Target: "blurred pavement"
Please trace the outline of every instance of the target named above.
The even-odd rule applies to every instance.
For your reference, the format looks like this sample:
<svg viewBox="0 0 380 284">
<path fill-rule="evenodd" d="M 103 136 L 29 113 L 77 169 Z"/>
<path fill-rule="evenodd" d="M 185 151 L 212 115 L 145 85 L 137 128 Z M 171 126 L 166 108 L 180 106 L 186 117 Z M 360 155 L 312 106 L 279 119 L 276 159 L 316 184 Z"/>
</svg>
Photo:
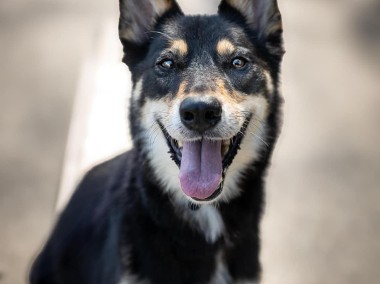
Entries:
<svg viewBox="0 0 380 284">
<path fill-rule="evenodd" d="M 283 64 L 282 92 L 285 99 L 283 131 L 276 149 L 267 184 L 267 205 L 262 225 L 262 240 L 263 284 L 375 284 L 380 278 L 380 175 L 380 110 L 380 3 L 376 0 L 308 0 L 278 0 L 284 20 L 286 53 Z M 107 60 L 116 61 L 121 49 L 112 43 L 106 48 L 115 49 L 110 57 L 101 57 L 104 35 L 104 27 L 117 21 L 117 1 L 33 0 L 0 1 L 0 223 L 2 227 L 0 235 L 0 284 L 24 284 L 29 265 L 54 223 L 57 197 L 68 162 L 67 142 L 72 132 L 72 116 L 76 121 L 75 109 L 83 80 L 83 68 L 91 54 L 101 56 L 92 66 L 102 69 L 98 63 Z M 215 11 L 217 1 L 184 1 L 186 11 L 204 12 Z M 127 69 L 120 64 L 116 69 L 129 81 Z M 90 161 L 87 157 L 80 168 L 89 167 Z M 96 117 L 93 113 L 87 117 Z"/>
</svg>

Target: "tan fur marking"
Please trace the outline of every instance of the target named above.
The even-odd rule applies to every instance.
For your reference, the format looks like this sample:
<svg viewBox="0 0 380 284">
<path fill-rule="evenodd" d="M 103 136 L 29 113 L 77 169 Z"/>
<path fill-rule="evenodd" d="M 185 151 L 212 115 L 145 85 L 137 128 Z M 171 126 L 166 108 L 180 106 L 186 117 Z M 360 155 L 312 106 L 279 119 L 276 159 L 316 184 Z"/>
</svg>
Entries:
<svg viewBox="0 0 380 284">
<path fill-rule="evenodd" d="M 168 10 L 172 7 L 173 3 L 173 1 L 171 0 L 155 0 L 157 1 L 152 1 L 152 4 L 155 11 L 157 15 L 161 16 L 162 15 Z"/>
<path fill-rule="evenodd" d="M 179 89 L 177 93 L 174 97 L 175 97 L 174 100 L 172 98 L 168 97 L 167 96 L 164 100 L 164 102 L 168 104 L 170 111 L 174 105 L 178 104 L 178 102 L 182 101 L 186 95 L 185 92 L 186 87 L 188 83 L 187 81 L 184 81 L 180 83 Z"/>
<path fill-rule="evenodd" d="M 179 53 L 181 56 L 185 56 L 188 52 L 188 46 L 186 42 L 182 39 L 176 39 L 171 42 L 171 44 L 170 49 L 174 50 L 174 51 Z"/>
<path fill-rule="evenodd" d="M 234 52 L 236 48 L 230 41 L 226 39 L 221 39 L 217 44 L 216 49 L 219 55 L 221 55 L 221 56 L 230 54 Z"/>
<path fill-rule="evenodd" d="M 180 83 L 179 89 L 177 93 L 176 98 L 183 98 L 185 95 L 185 90 L 187 86 L 188 82 L 186 81 L 184 81 Z"/>
<path fill-rule="evenodd" d="M 138 37 L 137 39 L 134 29 L 133 31 L 133 28 L 126 28 L 124 29 L 120 31 L 119 30 L 119 34 L 120 38 L 121 38 L 129 40 L 134 40 L 138 41 Z"/>
<path fill-rule="evenodd" d="M 231 93 L 225 88 L 225 82 L 221 79 L 215 79 L 216 89 L 215 91 L 209 92 L 208 91 L 207 95 L 215 97 L 219 99 L 223 104 L 227 104 L 234 105 L 244 102 L 246 100 L 246 96 L 240 93 L 235 91 Z M 182 101 L 186 97 L 193 97 L 202 96 L 204 95 L 196 92 L 185 93 L 185 90 L 189 82 L 185 81 L 180 84 L 179 89 L 175 97 L 175 101 Z M 167 97 L 167 103 L 171 106 L 177 104 L 172 102 L 172 99 L 168 98 Z"/>
<path fill-rule="evenodd" d="M 244 96 L 243 96 L 238 92 L 235 91 L 231 93 L 229 93 L 225 87 L 225 85 L 224 81 L 220 79 L 216 79 L 215 82 L 216 82 L 217 90 L 216 89 L 217 96 L 223 103 L 236 104 L 240 103 L 244 101 Z"/>
</svg>

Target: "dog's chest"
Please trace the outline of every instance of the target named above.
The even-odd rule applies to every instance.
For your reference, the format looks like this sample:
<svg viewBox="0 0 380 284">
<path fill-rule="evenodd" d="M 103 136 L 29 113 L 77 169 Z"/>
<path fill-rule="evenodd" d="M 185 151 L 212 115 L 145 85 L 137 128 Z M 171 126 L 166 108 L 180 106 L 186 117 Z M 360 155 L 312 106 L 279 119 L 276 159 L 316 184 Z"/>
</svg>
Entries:
<svg viewBox="0 0 380 284">
<path fill-rule="evenodd" d="M 163 283 L 172 284 L 187 283 L 220 284 L 254 284 L 254 281 L 241 281 L 233 279 L 229 271 L 226 261 L 226 249 L 232 249 L 226 247 L 226 239 L 229 239 L 226 226 L 221 213 L 216 207 L 209 205 L 204 205 L 195 211 L 181 211 L 182 222 L 173 227 L 178 227 L 185 226 L 189 228 L 188 232 L 192 231 L 196 234 L 191 236 L 184 235 L 176 239 L 178 231 L 174 229 L 168 233 L 173 234 L 173 240 L 154 238 L 154 243 L 151 243 L 152 239 L 139 236 L 139 244 L 144 240 L 144 246 L 140 247 L 138 251 L 133 247 L 134 243 L 124 243 L 130 247 L 125 248 L 123 258 L 124 266 L 123 277 L 117 284 L 148 284 Z M 142 265 L 146 268 L 142 270 L 134 268 Z M 240 261 L 250 261 L 243 258 Z M 153 266 L 154 270 L 150 270 Z M 145 242 L 149 239 L 150 242 Z M 139 259 L 136 263 L 136 258 Z"/>
<path fill-rule="evenodd" d="M 122 261 L 124 269 L 122 273 L 123 277 L 118 284 L 122 284 L 179 283 L 197 283 L 224 284 L 229 282 L 221 282 L 221 279 L 228 278 L 226 271 L 220 257 L 222 246 L 221 238 L 223 237 L 225 229 L 223 219 L 218 209 L 210 205 L 203 205 L 198 210 L 192 211 L 186 206 L 187 210 L 176 212 L 178 217 L 171 220 L 177 220 L 170 226 L 170 230 L 159 228 L 154 229 L 150 228 L 145 228 L 152 232 L 149 234 L 135 234 L 135 230 L 128 230 L 126 233 L 122 250 Z M 139 231 L 144 229 L 144 228 L 135 228 Z M 139 226 L 143 226 L 140 222 Z"/>
<path fill-rule="evenodd" d="M 215 270 L 211 279 L 208 284 L 257 284 L 259 283 L 255 280 L 233 280 L 224 261 L 218 256 L 216 259 L 216 266 Z M 139 280 L 139 278 L 133 275 L 126 273 L 125 273 L 121 280 L 116 284 L 155 284 L 153 283 L 152 283 L 148 280 Z"/>
<path fill-rule="evenodd" d="M 208 243 L 212 243 L 216 242 L 219 238 L 223 236 L 225 229 L 224 221 L 218 209 L 213 206 L 209 205 L 202 205 L 198 210 L 190 212 L 184 212 L 184 218 L 191 222 L 193 226 L 199 230 L 204 236 Z"/>
<path fill-rule="evenodd" d="M 210 284 L 230 284 L 234 283 L 231 276 L 230 275 L 227 267 L 224 261 L 221 257 L 222 253 L 220 253 L 216 255 L 215 260 L 215 269 L 212 273 L 211 276 L 212 275 L 211 279 L 206 283 Z M 125 272 L 122 278 L 117 284 L 154 284 L 154 283 L 147 279 L 141 279 L 141 278 L 127 272 Z M 251 282 L 238 282 L 236 283 L 243 284 L 250 284 Z M 254 284 L 254 282 L 251 283 Z"/>
</svg>

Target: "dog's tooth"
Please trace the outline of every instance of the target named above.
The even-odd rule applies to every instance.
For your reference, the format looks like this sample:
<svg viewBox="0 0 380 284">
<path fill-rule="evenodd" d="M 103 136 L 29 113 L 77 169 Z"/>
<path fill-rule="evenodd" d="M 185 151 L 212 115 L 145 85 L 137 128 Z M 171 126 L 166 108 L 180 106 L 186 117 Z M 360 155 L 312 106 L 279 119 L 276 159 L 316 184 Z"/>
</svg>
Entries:
<svg viewBox="0 0 380 284">
<path fill-rule="evenodd" d="M 227 152 L 228 152 L 230 144 L 230 141 L 228 140 L 223 140 L 222 144 L 222 148 L 221 149 L 223 157 Z"/>
</svg>

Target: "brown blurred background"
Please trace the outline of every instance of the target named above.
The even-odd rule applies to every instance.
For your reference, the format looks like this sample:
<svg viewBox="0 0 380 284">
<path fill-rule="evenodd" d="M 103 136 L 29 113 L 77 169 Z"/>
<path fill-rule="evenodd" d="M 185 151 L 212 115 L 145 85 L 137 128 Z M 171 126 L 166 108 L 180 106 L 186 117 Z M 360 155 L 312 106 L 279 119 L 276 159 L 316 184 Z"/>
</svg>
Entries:
<svg viewBox="0 0 380 284">
<path fill-rule="evenodd" d="M 283 131 L 276 149 L 267 184 L 267 205 L 262 224 L 262 240 L 263 284 L 378 284 L 380 277 L 380 59 L 380 0 L 279 0 L 284 22 L 286 54 L 284 60 L 282 76 L 282 92 L 286 102 Z M 129 73 L 119 61 L 121 49 L 116 38 L 118 1 L 32 0 L 2 0 L 0 4 L 0 245 L 0 284 L 25 284 L 28 267 L 54 224 L 58 196 L 71 185 L 65 182 L 74 166 L 76 176 L 70 178 L 75 182 L 83 170 L 95 161 L 119 151 L 122 139 L 128 141 L 127 131 L 123 128 L 118 144 L 101 141 L 111 150 L 103 151 L 101 146 L 88 142 L 87 133 L 104 132 L 91 126 L 91 121 L 104 121 L 95 102 L 81 115 L 80 106 L 95 94 L 115 98 L 119 88 L 112 88 L 116 83 L 128 89 Z M 181 0 L 186 11 L 202 13 L 216 11 L 218 0 Z M 92 70 L 115 70 L 115 75 L 105 80 L 101 92 L 94 79 L 106 77 Z M 82 153 L 80 162 L 74 158 L 77 152 Z M 104 157 L 96 156 L 94 152 L 101 153 Z"/>
</svg>

